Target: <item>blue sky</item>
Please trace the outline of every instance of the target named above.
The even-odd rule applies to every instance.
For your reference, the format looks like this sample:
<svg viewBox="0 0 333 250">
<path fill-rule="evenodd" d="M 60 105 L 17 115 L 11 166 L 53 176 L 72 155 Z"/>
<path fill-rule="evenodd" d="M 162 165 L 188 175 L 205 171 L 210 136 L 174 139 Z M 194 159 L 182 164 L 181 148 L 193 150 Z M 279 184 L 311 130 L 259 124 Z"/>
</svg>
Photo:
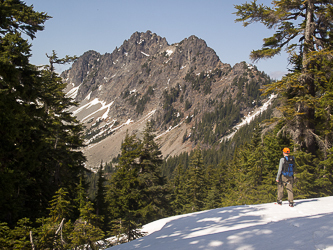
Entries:
<svg viewBox="0 0 333 250">
<path fill-rule="evenodd" d="M 61 0 L 54 1 L 47 0 L 26 0 L 27 5 L 33 5 L 35 10 L 45 12 L 53 18 L 45 22 L 45 30 L 37 33 L 37 37 L 33 41 L 31 62 L 37 65 L 49 63 L 45 54 L 51 54 L 54 49 L 60 58 L 66 55 L 79 56 L 89 50 L 94 50 L 102 54 L 111 53 L 135 32 L 145 32 L 149 30 L 166 39 L 169 44 L 177 43 L 190 36 L 194 35 L 206 41 L 207 45 L 215 50 L 221 61 L 233 65 L 238 62 L 245 61 L 251 63 L 249 55 L 252 50 L 261 48 L 263 38 L 270 36 L 275 31 L 267 29 L 264 25 L 258 23 L 245 27 L 240 23 L 235 23 L 236 18 L 234 4 L 244 4 L 247 0 L 166 0 L 162 1 L 158 0 Z M 272 59 L 262 60 L 257 63 L 252 63 L 260 70 L 268 74 L 274 79 L 278 79 L 287 72 L 288 65 L 287 56 L 284 52 Z M 271 0 L 261 0 L 257 2 L 270 6 Z M 57 68 L 61 71 L 66 68 Z"/>
</svg>

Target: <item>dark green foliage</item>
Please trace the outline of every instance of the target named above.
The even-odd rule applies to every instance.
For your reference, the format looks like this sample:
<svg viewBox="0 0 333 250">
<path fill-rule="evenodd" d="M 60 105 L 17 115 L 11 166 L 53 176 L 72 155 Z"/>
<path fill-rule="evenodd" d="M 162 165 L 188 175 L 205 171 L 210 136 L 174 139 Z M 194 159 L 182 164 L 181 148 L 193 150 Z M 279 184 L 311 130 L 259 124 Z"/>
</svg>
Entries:
<svg viewBox="0 0 333 250">
<path fill-rule="evenodd" d="M 173 105 L 171 104 L 176 101 L 179 96 L 181 89 L 179 84 L 176 84 L 178 85 L 174 88 L 173 86 L 170 90 L 171 91 L 165 90 L 163 92 L 163 106 L 164 110 L 167 106 Z"/>
<path fill-rule="evenodd" d="M 100 167 L 97 174 L 98 178 L 97 187 L 96 197 L 94 201 L 96 215 L 105 217 L 104 218 L 104 220 L 106 220 L 107 212 L 107 207 L 105 199 L 106 188 L 105 186 L 107 181 L 105 177 L 104 178 L 104 173 L 102 169 L 102 166 L 100 166 Z M 106 229 L 106 225 L 103 227 L 102 227 L 105 231 Z"/>
<path fill-rule="evenodd" d="M 184 210 L 184 206 L 186 203 L 186 193 L 185 189 L 186 177 L 185 172 L 186 174 L 186 170 L 182 164 L 179 164 L 174 170 L 173 172 L 172 179 L 169 183 L 169 188 L 171 191 L 171 199 L 170 206 L 173 212 L 173 214 L 182 214 Z"/>
<path fill-rule="evenodd" d="M 191 134 L 191 141 L 199 141 L 203 140 L 206 143 L 210 143 L 212 144 L 225 135 L 228 129 L 239 122 L 241 117 L 240 110 L 239 106 L 233 104 L 232 99 L 228 99 L 225 103 L 221 102 L 215 107 L 215 111 L 209 113 L 205 113 L 201 121 L 192 129 Z M 215 133 L 212 133 L 213 127 L 212 127 L 215 123 L 216 125 Z"/>
<path fill-rule="evenodd" d="M 172 156 L 167 158 L 163 163 L 162 168 L 162 174 L 168 178 L 170 178 L 175 169 L 178 165 L 183 165 L 183 168 L 186 169 L 188 168 L 189 162 L 189 156 L 187 152 L 183 152 L 177 156 L 172 157 Z"/>
<path fill-rule="evenodd" d="M 205 144 L 212 145 L 216 144 L 222 137 L 231 133 L 231 128 L 241 121 L 242 116 L 241 111 L 248 107 L 252 107 L 261 105 L 260 87 L 262 82 L 270 82 L 269 77 L 262 78 L 258 81 L 250 80 L 244 77 L 236 77 L 234 80 L 233 85 L 237 86 L 238 92 L 236 99 L 228 98 L 224 98 L 219 101 L 217 100 L 212 100 L 208 99 L 208 105 L 213 108 L 213 111 L 205 112 L 202 117 L 202 118 L 191 131 L 191 140 L 195 142 L 201 142 Z M 261 119 L 262 120 L 269 118 L 272 108 L 265 112 Z M 187 107 L 185 102 L 185 109 Z"/>
<path fill-rule="evenodd" d="M 144 222 L 145 223 L 152 221 L 156 219 L 164 217 L 167 213 L 167 208 L 164 207 L 168 205 L 166 199 L 167 191 L 165 185 L 166 183 L 164 178 L 161 174 L 161 166 L 163 161 L 161 152 L 158 146 L 154 140 L 155 136 L 153 132 L 151 124 L 148 122 L 145 129 L 143 138 L 141 151 L 139 160 L 140 166 L 140 170 L 139 179 L 141 187 L 143 191 L 143 198 L 146 207 L 142 210 Z"/>
<path fill-rule="evenodd" d="M 154 91 L 152 86 L 149 86 L 148 90 L 147 91 L 137 102 L 136 106 L 136 110 L 137 114 L 142 114 L 145 108 L 146 102 L 147 104 L 150 100 L 150 96 L 152 96 L 154 95 Z"/>
<path fill-rule="evenodd" d="M 317 158 L 316 160 L 312 154 L 299 151 L 295 153 L 296 163 L 296 171 L 295 178 L 296 176 L 295 192 L 298 197 L 303 198 L 310 198 L 317 197 L 318 193 L 320 193 L 321 187 L 317 185 L 322 182 L 323 177 L 320 173 L 320 165 Z"/>
<path fill-rule="evenodd" d="M 331 147 L 328 153 L 329 153 L 327 159 L 324 160 L 318 163 L 318 167 L 317 176 L 320 177 L 316 179 L 316 184 L 319 188 L 318 193 L 319 191 L 320 196 L 328 196 L 326 195 L 332 196 L 333 194 L 332 186 L 333 180 L 333 156 L 332 152 L 333 150 Z"/>
<path fill-rule="evenodd" d="M 85 159 L 80 149 L 83 145 L 82 127 L 74 117 L 67 111 L 69 107 L 75 105 L 72 100 L 66 97 L 63 90 L 66 86 L 54 71 L 54 64 L 62 64 L 74 61 L 75 57 L 58 58 L 54 51 L 48 58 L 51 64 L 41 69 L 29 63 L 31 45 L 20 36 L 24 33 L 33 39 L 36 32 L 43 29 L 43 23 L 50 17 L 43 13 L 36 12 L 22 1 L 16 0 L 6 0 L 0 2 L 1 19 L 0 26 L 0 132 L 1 137 L 0 164 L 0 203 L 0 234 L 1 248 L 8 249 L 68 249 L 73 247 L 70 235 L 74 227 L 70 219 L 76 220 L 80 214 L 76 212 L 78 207 L 85 207 L 80 203 L 77 208 L 74 200 L 76 187 L 79 182 L 79 176 L 83 176 Z M 95 238 L 83 241 L 92 246 Z M 87 197 L 85 193 L 80 197 Z M 98 239 L 104 235 L 100 234 Z"/>
<path fill-rule="evenodd" d="M 109 212 L 112 218 L 111 227 L 113 234 L 118 235 L 124 233 L 129 241 L 139 237 L 140 233 L 137 229 L 143 224 L 162 217 L 166 215 L 167 204 L 166 197 L 166 189 L 164 186 L 164 180 L 160 173 L 160 166 L 162 163 L 162 158 L 161 153 L 158 149 L 157 145 L 154 141 L 154 136 L 152 133 L 151 126 L 148 122 L 142 141 L 138 140 L 135 135 L 127 135 L 122 145 L 122 150 L 117 170 L 112 176 L 109 182 L 107 193 L 107 200 L 109 207 Z"/>
<path fill-rule="evenodd" d="M 171 122 L 173 121 L 173 124 L 177 124 L 180 120 L 180 117 L 176 114 L 178 114 L 178 111 L 174 108 L 172 104 L 177 100 L 180 94 L 181 90 L 181 88 L 179 84 L 176 85 L 178 86 L 170 88 L 170 91 L 166 90 L 163 91 L 163 110 L 164 110 L 162 118 L 162 124 L 166 125 Z"/>
<path fill-rule="evenodd" d="M 63 90 L 65 87 L 60 78 L 53 70 L 53 63 L 64 63 L 75 59 L 68 57 L 60 60 L 54 53 L 49 57 L 50 65 L 41 70 L 29 63 L 30 53 L 30 44 L 20 36 L 22 31 L 32 38 L 36 37 L 35 32 L 43 29 L 43 23 L 50 17 L 42 13 L 36 12 L 21 1 L 1 1 L 0 6 L 2 13 L 0 51 L 1 55 L 0 64 L 0 122 L 1 139 L 0 162 L 0 182 L 2 186 L 0 193 L 1 204 L 0 209 L 0 220 L 9 222 L 12 227 L 19 218 L 25 217 L 36 218 L 43 215 L 47 215 L 47 209 L 48 202 L 60 187 L 72 188 L 78 180 L 77 175 L 83 171 L 83 164 L 85 160 L 82 154 L 78 149 L 83 145 L 82 128 L 66 109 L 73 104 L 71 100 L 65 97 Z"/>
<path fill-rule="evenodd" d="M 247 103 L 246 103 L 248 107 L 259 106 L 261 106 L 260 98 L 259 98 L 261 93 L 260 92 L 260 86 L 259 82 L 257 82 L 252 79 L 253 80 L 250 80 L 249 84 L 246 85 L 247 101 Z"/>
<path fill-rule="evenodd" d="M 208 74 L 209 73 L 202 72 L 197 76 L 192 72 L 194 71 L 190 71 L 185 77 L 185 81 L 190 82 L 193 90 L 200 91 L 201 89 L 205 95 L 210 93 L 211 91 L 211 84 L 213 80 L 212 77 L 212 73 Z"/>
<path fill-rule="evenodd" d="M 67 191 L 61 188 L 60 188 L 50 202 L 50 212 L 48 217 L 38 218 L 34 224 L 27 218 L 20 219 L 17 223 L 14 229 L 10 230 L 5 223 L 0 224 L 0 240 L 2 244 L 1 247 L 5 249 L 72 249 L 86 244 L 93 248 L 98 240 L 102 240 L 104 236 L 103 232 L 98 227 L 94 226 L 95 222 L 98 221 L 97 216 L 92 213 L 93 211 L 92 203 L 89 201 L 84 201 L 79 209 L 80 217 L 76 220 L 74 224 L 68 219 L 71 213 L 72 205 Z"/>
<path fill-rule="evenodd" d="M 147 62 L 145 63 L 141 66 L 141 67 L 144 72 L 145 72 L 148 76 L 151 70 Z"/>
<path fill-rule="evenodd" d="M 207 184 L 207 194 L 205 198 L 204 199 L 204 209 L 212 209 L 220 207 L 222 195 L 224 191 L 223 187 L 223 183 L 227 180 L 224 180 L 224 176 L 223 176 L 225 171 L 222 165 L 219 167 L 212 165 L 208 165 L 208 166 L 205 172 L 205 176 Z"/>
<path fill-rule="evenodd" d="M 85 200 L 79 210 L 80 212 L 80 217 L 74 223 L 72 231 L 69 236 L 69 240 L 71 241 L 71 247 L 77 248 L 81 247 L 85 244 L 89 245 L 93 248 L 98 245 L 97 241 L 104 239 L 104 234 L 102 230 L 98 227 L 104 219 L 100 216 L 95 214 L 92 202 Z"/>
<path fill-rule="evenodd" d="M 51 218 L 55 221 L 59 221 L 59 222 L 64 218 L 69 218 L 71 213 L 70 202 L 69 198 L 68 197 L 68 191 L 62 188 L 60 188 L 56 193 L 53 198 L 50 202 L 50 207 L 49 209 Z M 79 205 L 82 206 L 82 204 Z"/>
<path fill-rule="evenodd" d="M 211 93 L 211 88 L 212 82 L 216 81 L 219 77 L 220 79 L 222 75 L 228 75 L 228 71 L 224 72 L 220 69 L 216 68 L 211 72 L 201 72 L 200 74 L 196 75 L 193 70 L 193 68 L 191 68 L 191 69 L 186 75 L 184 79 L 187 82 L 191 83 L 191 85 L 192 89 L 200 92 L 201 91 L 206 95 L 210 93 Z"/>
<path fill-rule="evenodd" d="M 185 212 L 193 212 L 202 210 L 205 206 L 204 201 L 207 195 L 207 180 L 205 174 L 205 169 L 201 152 L 198 148 L 191 157 L 190 160 L 185 187 L 186 197 L 186 203 L 184 207 Z"/>
<path fill-rule="evenodd" d="M 0 244 L 2 249 L 31 249 L 30 236 L 30 232 L 33 228 L 32 229 L 32 224 L 28 218 L 21 218 L 17 223 L 17 224 L 14 229 L 10 230 L 10 228 L 5 224 L 7 223 L 0 223 Z"/>
<path fill-rule="evenodd" d="M 139 209 L 139 193 L 137 175 L 138 175 L 139 167 L 137 161 L 140 149 L 140 143 L 134 138 L 136 137 L 127 135 L 122 145 L 122 152 L 119 161 L 118 170 L 113 174 L 108 187 L 107 196 L 107 201 L 109 205 L 109 212 L 113 220 L 112 219 L 111 229 L 114 235 L 125 233 L 129 240 L 135 239 L 139 236 L 137 230 L 140 225 L 140 219 L 141 217 L 138 211 Z"/>
<path fill-rule="evenodd" d="M 137 114 L 142 114 L 145 108 L 145 104 L 150 101 L 150 97 L 145 95 L 143 97 L 139 99 L 136 106 L 136 110 Z"/>
<path fill-rule="evenodd" d="M 327 98 L 321 98 L 325 92 L 330 93 L 329 83 L 332 78 L 332 72 L 331 70 L 333 49 L 331 40 L 332 38 L 331 31 L 333 26 L 332 11 L 332 2 L 328 1 L 316 1 L 296 2 L 290 6 L 290 1 L 281 0 L 272 2 L 272 7 L 257 4 L 256 1 L 234 6 L 237 10 L 236 14 L 238 17 L 237 21 L 243 22 L 244 27 L 253 22 L 260 22 L 265 25 L 268 29 L 275 27 L 275 32 L 271 37 L 265 38 L 262 48 L 251 52 L 251 58 L 255 60 L 272 57 L 279 53 L 283 48 L 290 54 L 289 61 L 291 68 L 290 73 L 285 76 L 279 81 L 269 84 L 265 88 L 265 94 L 275 93 L 284 98 L 281 108 L 283 115 L 280 119 L 285 125 L 284 129 L 292 135 L 295 142 L 295 149 L 309 152 L 314 155 L 316 155 L 321 144 L 325 144 L 328 149 L 328 133 L 323 131 L 316 120 L 320 113 L 327 118 L 325 123 L 330 123 L 330 118 L 326 115 L 331 112 L 330 105 L 326 106 L 327 111 L 323 112 L 322 100 Z M 319 137 L 323 136 L 325 142 Z"/>
<path fill-rule="evenodd" d="M 191 108 L 192 105 L 190 101 L 187 100 L 189 99 L 186 99 L 185 104 L 185 111 L 186 111 Z"/>
</svg>

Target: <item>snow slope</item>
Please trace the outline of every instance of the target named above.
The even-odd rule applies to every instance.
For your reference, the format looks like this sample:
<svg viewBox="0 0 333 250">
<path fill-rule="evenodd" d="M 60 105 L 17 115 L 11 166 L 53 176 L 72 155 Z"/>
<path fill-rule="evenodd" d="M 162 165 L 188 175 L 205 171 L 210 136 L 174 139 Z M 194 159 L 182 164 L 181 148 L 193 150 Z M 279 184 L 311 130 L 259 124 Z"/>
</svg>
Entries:
<svg viewBox="0 0 333 250">
<path fill-rule="evenodd" d="M 198 249 L 211 250 L 216 249 L 231 250 L 251 250 L 258 249 L 263 250 L 268 249 L 272 250 L 299 249 L 305 250 L 320 249 L 333 249 L 333 197 L 320 198 L 301 200 L 296 200 L 296 206 L 291 209 L 285 201 L 281 207 L 273 203 L 227 207 L 193 213 L 166 218 L 153 222 L 144 226 L 143 229 L 148 235 L 139 239 L 120 245 L 108 249 L 115 250 L 127 250 L 134 249 L 157 250 L 187 250 Z"/>
</svg>

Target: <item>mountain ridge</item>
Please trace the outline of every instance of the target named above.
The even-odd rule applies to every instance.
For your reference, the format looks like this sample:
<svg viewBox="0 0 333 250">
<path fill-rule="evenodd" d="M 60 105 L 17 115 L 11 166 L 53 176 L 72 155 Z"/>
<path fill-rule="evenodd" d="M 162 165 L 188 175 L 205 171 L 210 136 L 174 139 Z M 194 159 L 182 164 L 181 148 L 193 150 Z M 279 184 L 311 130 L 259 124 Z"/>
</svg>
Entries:
<svg viewBox="0 0 333 250">
<path fill-rule="evenodd" d="M 205 115 L 227 106 L 227 102 L 234 106 L 237 114 L 226 124 L 220 120 L 230 117 L 221 115 L 220 119 L 215 121 L 210 128 L 214 137 L 211 144 L 217 142 L 225 135 L 232 132 L 232 126 L 239 122 L 242 117 L 259 106 L 264 99 L 257 94 L 260 88 L 270 80 L 266 74 L 257 70 L 255 66 L 242 62 L 236 64 L 232 67 L 226 63 L 222 63 L 213 49 L 208 47 L 205 41 L 193 35 L 177 43 L 169 45 L 166 39 L 148 31 L 144 33 L 136 32 L 118 48 L 111 53 L 102 54 L 91 50 L 87 51 L 74 62 L 71 68 L 63 72 L 61 76 L 67 84 L 67 96 L 71 97 L 80 105 L 69 110 L 86 126 L 86 141 L 88 146 L 83 150 L 88 160 L 87 166 L 96 167 L 102 162 L 108 162 L 120 152 L 120 145 L 126 133 L 137 133 L 139 137 L 148 119 L 152 121 L 156 130 L 157 139 L 164 157 L 192 150 L 200 140 L 195 124 L 200 123 Z M 194 134 L 198 139 L 192 139 Z M 256 94 L 249 94 L 253 90 Z"/>
</svg>

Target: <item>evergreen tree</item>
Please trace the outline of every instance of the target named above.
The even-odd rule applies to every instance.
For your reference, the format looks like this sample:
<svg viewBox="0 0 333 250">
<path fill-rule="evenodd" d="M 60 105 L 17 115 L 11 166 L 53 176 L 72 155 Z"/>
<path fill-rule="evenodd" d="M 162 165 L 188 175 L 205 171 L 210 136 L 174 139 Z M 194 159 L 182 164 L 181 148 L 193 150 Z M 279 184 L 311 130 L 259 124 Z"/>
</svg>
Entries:
<svg viewBox="0 0 333 250">
<path fill-rule="evenodd" d="M 143 195 L 141 203 L 141 213 L 143 217 L 143 224 L 157 219 L 162 218 L 167 214 L 167 209 L 164 208 L 168 207 L 166 196 L 167 194 L 167 189 L 165 184 L 165 180 L 161 174 L 161 166 L 163 162 L 162 158 L 162 154 L 154 140 L 155 136 L 152 129 L 152 124 L 149 122 L 147 122 L 143 137 L 142 145 L 139 160 L 140 168 L 138 178 L 142 196 Z"/>
<path fill-rule="evenodd" d="M 37 222 L 41 226 L 35 230 L 34 241 L 37 249 L 55 249 L 53 248 L 62 249 L 66 249 L 66 242 L 68 242 L 66 234 L 63 234 L 63 229 L 65 226 L 64 221 L 70 217 L 72 210 L 70 202 L 70 198 L 68 196 L 68 192 L 64 188 L 60 188 L 53 197 L 53 198 L 49 203 L 50 207 L 49 217 L 45 218 L 46 217 L 38 218 Z M 66 224 L 67 229 L 71 227 L 71 223 L 69 220 Z"/>
<path fill-rule="evenodd" d="M 139 211 L 141 199 L 139 185 L 138 174 L 140 169 L 139 160 L 141 148 L 141 144 L 134 134 L 131 136 L 127 134 L 121 148 L 121 155 L 119 159 L 119 163 L 117 167 L 117 171 L 113 174 L 109 182 L 106 199 L 109 207 L 109 213 L 111 217 L 111 222 L 110 229 L 114 235 L 119 235 L 124 234 L 127 236 L 127 240 L 130 241 L 140 236 L 141 235 L 137 229 L 141 226 L 141 216 Z"/>
<path fill-rule="evenodd" d="M 223 207 L 235 205 L 239 205 L 242 204 L 238 201 L 240 197 L 238 194 L 239 184 L 239 183 L 244 180 L 244 178 L 240 168 L 238 167 L 240 166 L 239 161 L 239 149 L 237 148 L 236 147 L 233 157 L 227 165 L 226 163 L 225 170 L 225 178 L 227 180 L 224 184 L 225 193 L 224 191 L 223 194 L 221 203 Z M 219 163 L 224 165 L 224 162 Z"/>
<path fill-rule="evenodd" d="M 310 154 L 301 151 L 297 153 L 295 163 L 296 161 L 296 165 L 297 173 L 295 174 L 296 180 L 295 184 L 293 185 L 294 199 L 299 198 L 307 198 L 311 197 L 315 194 L 314 189 L 314 184 L 315 176 L 313 172 L 313 166 L 312 164 L 313 156 Z"/>
<path fill-rule="evenodd" d="M 169 181 L 169 189 L 172 190 L 171 193 L 171 200 L 170 205 L 173 212 L 173 214 L 182 214 L 184 210 L 184 208 L 186 197 L 185 185 L 186 181 L 185 170 L 183 165 L 179 164 L 174 170 L 173 172 L 173 176 L 172 180 Z"/>
<path fill-rule="evenodd" d="M 204 200 L 204 209 L 211 209 L 218 208 L 221 204 L 221 193 L 222 189 L 221 184 L 221 173 L 222 169 L 215 168 L 214 166 L 210 165 L 207 168 L 205 179 L 207 180 L 207 187 L 208 189 L 207 196 Z"/>
<path fill-rule="evenodd" d="M 80 216 L 80 210 L 83 209 L 84 206 L 86 202 L 87 198 L 87 194 L 86 189 L 84 185 L 84 183 L 83 176 L 80 176 L 80 180 L 78 184 L 75 189 L 75 198 L 73 199 L 74 203 L 74 207 L 75 206 L 77 211 L 75 212 L 76 218 Z"/>
<path fill-rule="evenodd" d="M 190 159 L 190 163 L 188 171 L 188 179 L 186 189 L 187 197 L 186 212 L 190 212 L 199 211 L 204 207 L 204 200 L 207 194 L 207 183 L 205 177 L 205 168 L 203 162 L 202 154 L 200 149 L 196 149 L 193 154 L 193 155 Z"/>
<path fill-rule="evenodd" d="M 331 148 L 328 153 L 328 158 L 323 161 L 320 164 L 321 167 L 318 172 L 320 178 L 318 178 L 317 185 L 321 186 L 320 191 L 320 195 L 323 196 L 332 196 L 333 194 L 333 155 L 332 153 L 333 149 Z"/>
<path fill-rule="evenodd" d="M 71 213 L 71 205 L 68 196 L 68 192 L 64 188 L 60 188 L 56 193 L 53 198 L 54 199 L 50 201 L 50 206 L 49 211 L 50 209 L 50 216 L 52 217 L 53 221 L 60 221 L 64 218 L 69 218 Z"/>
<path fill-rule="evenodd" d="M 80 209 L 80 218 L 75 221 L 73 230 L 69 236 L 69 238 L 71 241 L 71 247 L 74 247 L 74 249 L 87 249 L 87 245 L 88 246 L 93 249 L 99 249 L 98 246 L 99 245 L 98 241 L 103 240 L 104 236 L 105 236 L 103 232 L 98 226 L 100 223 L 101 218 L 94 213 L 94 209 L 92 201 L 86 201 L 84 205 Z"/>
<path fill-rule="evenodd" d="M 30 233 L 33 228 L 32 229 L 32 224 L 28 218 L 23 218 L 18 221 L 16 226 L 11 231 L 8 226 L 7 228 L 6 226 L 1 228 L 1 224 L 0 227 L 0 243 L 2 249 L 31 249 L 32 245 L 30 241 Z"/>
<path fill-rule="evenodd" d="M 36 80 L 38 73 L 35 67 L 29 63 L 30 51 L 31 46 L 27 41 L 22 38 L 21 33 L 28 35 L 31 39 L 35 38 L 35 33 L 43 29 L 43 23 L 50 17 L 43 13 L 37 12 L 23 2 L 18 0 L 12 0 L 10 1 L 1 1 L 0 6 L 1 15 L 0 30 L 0 139 L 0 167 L 1 171 L 0 180 L 1 187 L 0 194 L 0 220 L 9 222 L 11 225 L 21 217 L 39 213 L 39 204 L 46 202 L 41 196 L 37 199 L 33 199 L 34 194 L 40 195 L 40 190 L 33 190 L 30 184 L 36 183 L 40 178 L 32 176 L 39 170 L 35 152 L 42 147 L 39 135 L 39 129 L 41 125 L 40 119 L 41 115 L 37 102 L 38 92 L 41 86 Z"/>
<path fill-rule="evenodd" d="M 37 12 L 20 0 L 5 0 L 0 3 L 1 16 L 0 29 L 0 139 L 1 148 L 0 153 L 0 183 L 2 187 L 0 191 L 0 221 L 8 221 L 12 227 L 18 219 L 26 216 L 33 218 L 47 215 L 48 202 L 60 187 L 65 187 L 72 190 L 78 181 L 78 173 L 84 171 L 83 163 L 85 159 L 78 149 L 82 146 L 83 140 L 81 135 L 82 128 L 66 109 L 73 104 L 71 100 L 65 97 L 63 90 L 65 86 L 54 72 L 51 66 L 41 70 L 29 63 L 31 46 L 28 41 L 22 38 L 21 34 L 24 33 L 33 39 L 37 31 L 43 30 L 43 23 L 50 17 L 44 13 Z M 56 59 L 53 54 L 51 64 L 70 61 L 68 57 L 62 60 Z"/>
<path fill-rule="evenodd" d="M 243 183 L 248 191 L 246 195 L 247 197 L 245 201 L 248 204 L 254 204 L 262 202 L 262 196 L 266 190 L 261 190 L 261 186 L 263 181 L 264 175 L 264 170 L 266 166 L 265 164 L 263 142 L 262 144 L 261 135 L 262 131 L 261 127 L 258 123 L 254 130 L 251 142 L 249 143 L 247 147 L 242 150 L 242 155 L 246 155 L 241 167 L 245 168 L 246 174 L 246 181 Z"/>
<path fill-rule="evenodd" d="M 326 170 L 331 147 L 333 141 L 332 132 L 331 110 L 332 100 L 331 96 L 332 88 L 332 58 L 333 54 L 332 39 L 333 17 L 332 13 L 333 5 L 331 1 L 318 0 L 294 1 L 281 0 L 272 2 L 273 7 L 258 5 L 256 1 L 236 6 L 238 17 L 237 21 L 243 22 L 245 26 L 253 22 L 261 22 L 269 28 L 275 27 L 276 31 L 273 36 L 264 39 L 263 49 L 252 51 L 251 57 L 254 61 L 263 58 L 269 58 L 277 54 L 285 47 L 290 56 L 289 62 L 292 66 L 291 72 L 279 81 L 269 84 L 265 87 L 264 94 L 278 93 L 282 101 L 280 109 L 284 115 L 277 120 L 283 121 L 283 126 L 280 131 L 288 132 L 293 140 L 297 167 L 295 189 L 296 197 L 304 198 L 331 194 L 329 174 Z"/>
<path fill-rule="evenodd" d="M 134 135 L 130 136 L 126 135 L 125 139 L 122 145 L 121 153 L 117 170 L 112 176 L 109 183 L 107 193 L 107 202 L 109 206 L 109 213 L 112 218 L 111 227 L 115 235 L 126 234 L 129 241 L 142 235 L 137 229 L 143 224 L 162 217 L 166 215 L 165 207 L 168 207 L 166 196 L 167 191 L 164 179 L 161 175 L 162 156 L 155 141 L 150 123 L 148 123 L 144 133 L 142 142 Z"/>
<path fill-rule="evenodd" d="M 287 99 L 282 107 L 285 115 L 286 129 L 293 132 L 292 134 L 297 145 L 313 154 L 316 152 L 316 140 L 318 133 L 315 129 L 315 118 L 318 88 L 320 81 L 316 83 L 316 78 L 314 74 L 314 69 L 318 69 L 323 64 L 319 61 L 313 62 L 311 58 L 313 54 L 318 55 L 322 55 L 323 50 L 329 50 L 332 56 L 332 36 L 331 31 L 333 27 L 332 9 L 333 5 L 330 1 L 318 0 L 297 1 L 291 2 L 286 0 L 272 1 L 273 7 L 258 5 L 255 1 L 241 5 L 236 5 L 238 19 L 235 21 L 242 21 L 245 27 L 252 22 L 260 22 L 270 29 L 274 27 L 276 31 L 273 36 L 264 39 L 263 49 L 252 51 L 251 56 L 252 60 L 258 60 L 262 58 L 269 58 L 279 53 L 284 47 L 290 54 L 290 62 L 293 67 L 292 73 L 289 74 L 281 80 L 267 86 L 266 93 L 277 92 Z"/>
<path fill-rule="evenodd" d="M 97 174 L 98 176 L 97 189 L 97 193 L 94 204 L 95 206 L 96 215 L 104 218 L 104 222 L 102 226 L 101 224 L 100 226 L 104 231 L 106 231 L 108 222 L 108 218 L 107 207 L 105 199 L 106 191 L 106 186 L 105 188 L 106 181 L 105 177 L 103 175 L 104 173 L 102 169 L 102 164 L 99 169 Z"/>
</svg>

